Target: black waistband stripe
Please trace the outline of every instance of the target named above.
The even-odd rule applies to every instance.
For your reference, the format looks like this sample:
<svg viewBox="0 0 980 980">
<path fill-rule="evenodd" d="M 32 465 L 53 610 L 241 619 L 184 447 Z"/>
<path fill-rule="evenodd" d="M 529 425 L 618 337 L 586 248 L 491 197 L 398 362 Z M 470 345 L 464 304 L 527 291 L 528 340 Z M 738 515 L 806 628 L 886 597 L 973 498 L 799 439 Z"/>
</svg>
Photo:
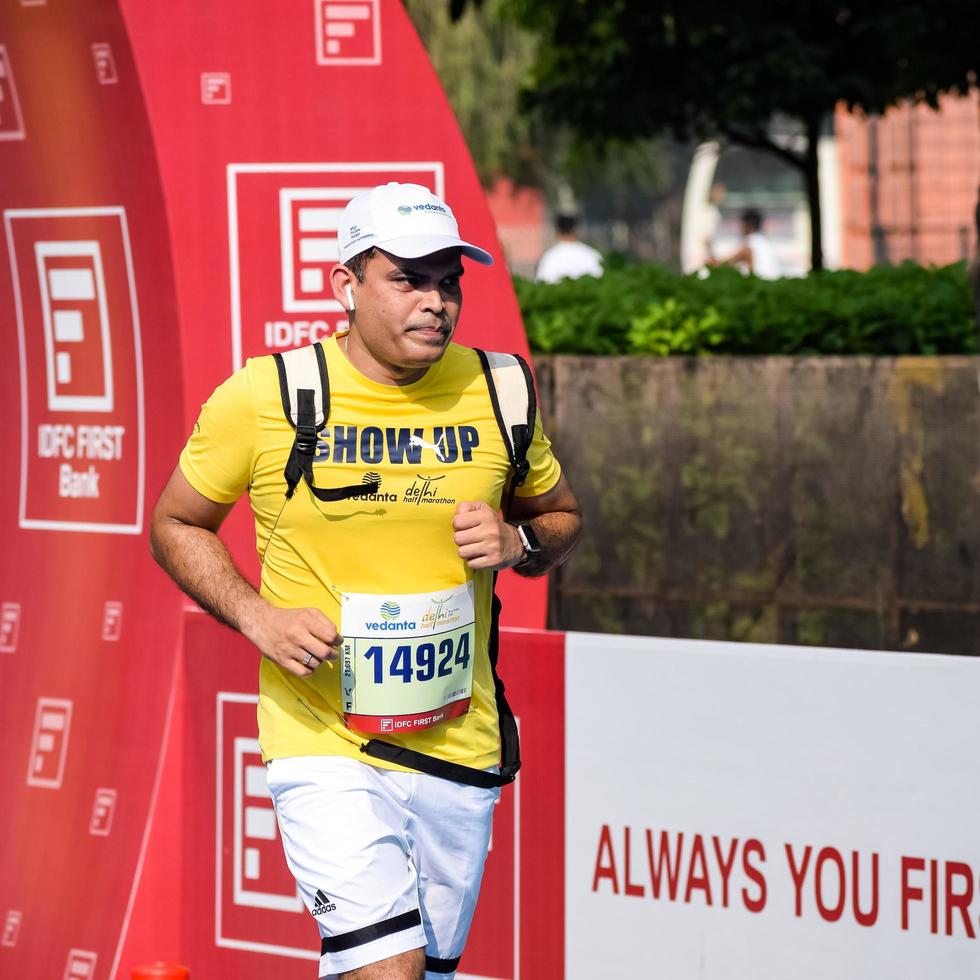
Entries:
<svg viewBox="0 0 980 980">
<path fill-rule="evenodd" d="M 457 969 L 460 962 L 460 957 L 456 957 L 451 959 L 444 959 L 433 957 L 426 955 L 425 960 L 425 971 L 440 974 L 451 974 Z"/>
<path fill-rule="evenodd" d="M 341 935 L 324 937 L 321 943 L 321 954 L 341 952 L 422 924 L 419 908 L 358 929 Z"/>
</svg>

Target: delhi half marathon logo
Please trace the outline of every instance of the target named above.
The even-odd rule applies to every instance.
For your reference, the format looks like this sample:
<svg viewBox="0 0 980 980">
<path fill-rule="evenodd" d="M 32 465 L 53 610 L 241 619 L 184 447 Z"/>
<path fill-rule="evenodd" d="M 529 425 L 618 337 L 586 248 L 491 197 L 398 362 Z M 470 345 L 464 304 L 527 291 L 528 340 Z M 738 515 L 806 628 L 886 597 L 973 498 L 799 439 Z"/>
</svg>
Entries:
<svg viewBox="0 0 980 980">
<path fill-rule="evenodd" d="M 383 619 L 390 622 L 398 619 L 401 614 L 400 606 L 395 601 L 387 601 L 380 606 L 380 614 Z"/>
<path fill-rule="evenodd" d="M 452 595 L 444 598 L 431 597 L 433 605 L 421 618 L 421 623 L 423 628 L 432 630 L 439 629 L 443 630 L 456 625 L 461 621 L 461 607 L 448 605 L 452 600 Z"/>
<path fill-rule="evenodd" d="M 444 480 L 446 475 L 436 476 L 428 476 L 421 474 L 417 474 L 415 479 L 405 492 L 403 501 L 417 505 L 426 504 L 433 504 L 454 505 L 456 501 L 455 497 L 450 496 L 442 490 L 439 481 Z"/>
</svg>

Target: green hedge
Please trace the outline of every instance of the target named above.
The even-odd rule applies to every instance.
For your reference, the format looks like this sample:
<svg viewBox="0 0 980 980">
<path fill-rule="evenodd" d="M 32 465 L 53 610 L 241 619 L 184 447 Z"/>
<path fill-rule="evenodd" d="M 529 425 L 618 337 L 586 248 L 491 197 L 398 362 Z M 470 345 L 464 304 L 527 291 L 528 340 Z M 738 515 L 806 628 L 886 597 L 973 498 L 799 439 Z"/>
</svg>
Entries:
<svg viewBox="0 0 980 980">
<path fill-rule="evenodd" d="M 814 273 L 803 279 L 761 280 L 727 268 L 716 269 L 706 278 L 682 276 L 658 265 L 612 267 L 601 279 L 585 278 L 549 284 L 514 279 L 532 350 L 542 353 L 677 355 L 708 354 L 867 354 L 871 355 L 968 354 L 977 353 L 976 320 L 965 264 L 926 268 L 909 262 L 899 266 L 876 268 L 867 272 L 843 271 Z"/>
</svg>

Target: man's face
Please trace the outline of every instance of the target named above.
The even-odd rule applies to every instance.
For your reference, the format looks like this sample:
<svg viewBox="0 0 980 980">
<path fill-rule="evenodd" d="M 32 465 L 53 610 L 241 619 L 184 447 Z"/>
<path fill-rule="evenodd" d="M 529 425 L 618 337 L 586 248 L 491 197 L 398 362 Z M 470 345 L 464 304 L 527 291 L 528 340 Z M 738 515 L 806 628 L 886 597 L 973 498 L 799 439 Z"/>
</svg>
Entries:
<svg viewBox="0 0 980 980">
<path fill-rule="evenodd" d="M 379 250 L 367 263 L 363 282 L 353 282 L 356 307 L 348 350 L 356 366 L 369 377 L 384 382 L 412 380 L 441 358 L 455 331 L 462 305 L 461 277 L 463 273 L 460 249 L 453 248 L 418 258 L 404 259 Z"/>
</svg>

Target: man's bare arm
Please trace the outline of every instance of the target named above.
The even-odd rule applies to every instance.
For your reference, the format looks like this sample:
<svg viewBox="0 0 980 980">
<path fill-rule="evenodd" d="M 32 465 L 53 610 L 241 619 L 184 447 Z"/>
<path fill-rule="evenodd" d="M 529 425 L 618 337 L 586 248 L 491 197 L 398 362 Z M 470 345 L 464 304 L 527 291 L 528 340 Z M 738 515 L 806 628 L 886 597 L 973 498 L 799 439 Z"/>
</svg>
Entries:
<svg viewBox="0 0 980 980">
<path fill-rule="evenodd" d="M 157 503 L 151 520 L 150 545 L 153 556 L 184 592 L 214 617 L 242 633 L 266 656 L 296 676 L 309 676 L 322 660 L 336 660 L 340 637 L 335 625 L 318 609 L 280 609 L 269 604 L 238 571 L 217 532 L 233 505 L 211 501 L 192 487 L 177 467 Z M 308 666 L 306 662 L 308 654 L 313 654 Z"/>
<path fill-rule="evenodd" d="M 528 577 L 540 576 L 565 561 L 577 542 L 581 531 L 581 515 L 577 501 L 564 475 L 562 475 L 555 487 L 543 495 L 528 497 L 515 496 L 507 516 L 508 521 L 516 523 L 527 523 L 531 525 L 541 545 L 540 554 L 529 556 L 529 560 L 516 570 L 518 574 Z"/>
<path fill-rule="evenodd" d="M 474 569 L 501 569 L 513 567 L 524 558 L 524 550 L 513 523 L 530 523 L 541 545 L 541 551 L 534 555 L 517 570 L 519 574 L 530 577 L 542 575 L 565 560 L 577 541 L 581 528 L 581 519 L 577 503 L 564 474 L 553 489 L 544 494 L 532 497 L 515 497 L 505 520 L 485 503 L 462 502 L 458 506 L 452 524 L 459 555 Z"/>
<path fill-rule="evenodd" d="M 752 249 L 747 245 L 743 245 L 740 249 L 735 252 L 724 259 L 720 260 L 712 258 L 706 260 L 705 264 L 714 267 L 735 265 L 739 263 L 743 263 L 748 267 L 749 271 L 753 271 Z"/>
</svg>

